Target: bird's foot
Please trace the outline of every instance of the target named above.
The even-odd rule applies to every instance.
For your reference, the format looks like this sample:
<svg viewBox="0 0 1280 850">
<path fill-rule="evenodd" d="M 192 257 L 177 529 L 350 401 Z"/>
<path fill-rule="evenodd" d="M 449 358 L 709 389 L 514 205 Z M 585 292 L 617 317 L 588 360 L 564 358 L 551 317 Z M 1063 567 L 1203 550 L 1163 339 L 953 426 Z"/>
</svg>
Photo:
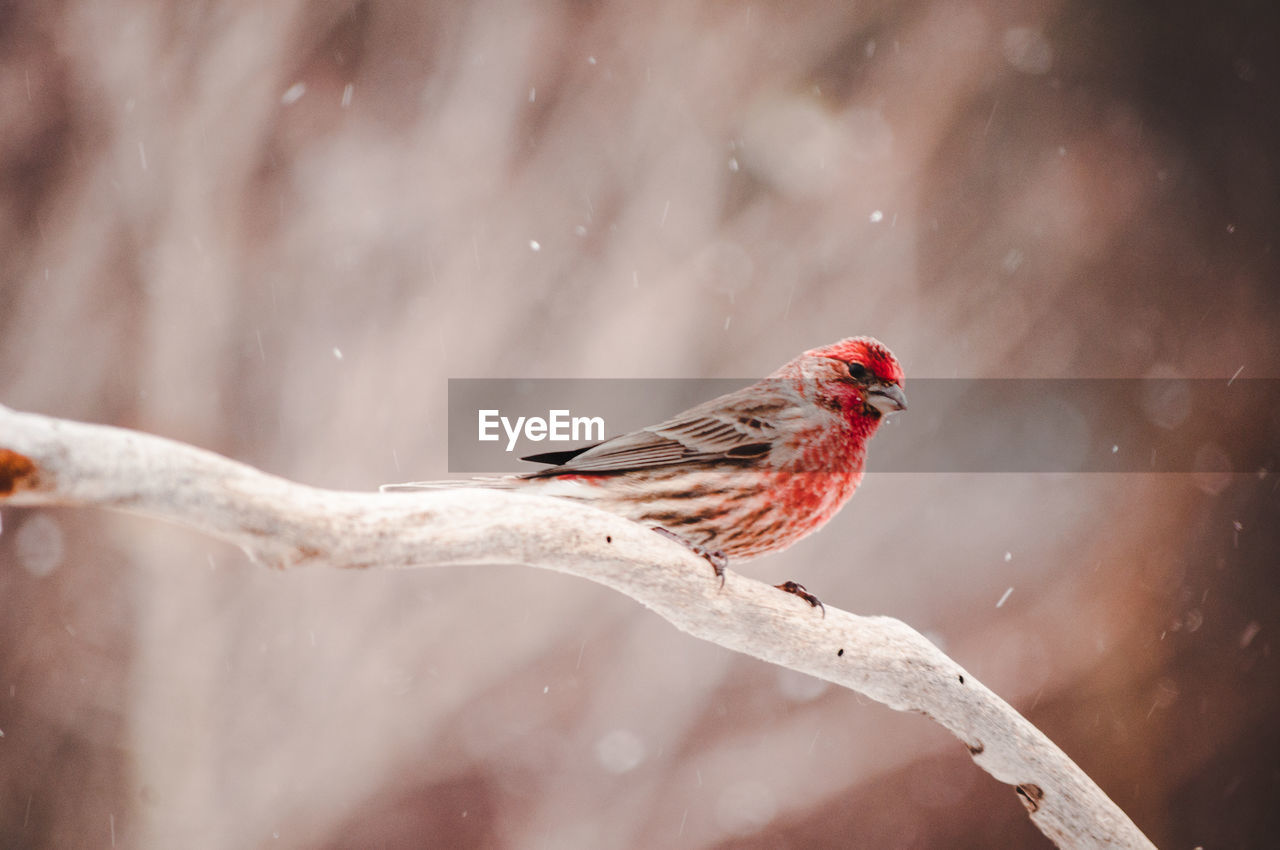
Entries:
<svg viewBox="0 0 1280 850">
<path fill-rule="evenodd" d="M 788 593 L 795 595 L 807 602 L 813 607 L 821 608 L 823 617 L 825 617 L 825 607 L 821 601 L 814 595 L 808 592 L 804 585 L 794 581 L 787 581 L 775 586 L 776 588 Z"/>
<path fill-rule="evenodd" d="M 728 564 L 728 558 L 724 553 L 718 550 L 711 550 L 705 547 L 687 540 L 679 535 L 661 527 L 653 527 L 654 531 L 681 544 L 710 563 L 716 575 L 720 580 L 721 588 L 725 582 L 725 571 Z"/>
</svg>

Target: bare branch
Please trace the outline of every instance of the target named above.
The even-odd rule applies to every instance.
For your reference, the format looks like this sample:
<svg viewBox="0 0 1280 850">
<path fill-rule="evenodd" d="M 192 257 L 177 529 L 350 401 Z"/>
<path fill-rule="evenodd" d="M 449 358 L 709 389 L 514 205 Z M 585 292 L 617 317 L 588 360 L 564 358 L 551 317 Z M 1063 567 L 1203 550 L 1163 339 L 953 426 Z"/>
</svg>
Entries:
<svg viewBox="0 0 1280 850">
<path fill-rule="evenodd" d="M 722 646 L 853 689 L 894 708 L 921 712 L 945 726 L 967 746 L 978 764 L 1001 781 L 1014 785 L 1036 826 L 1060 847 L 1154 847 L 1130 820 L 1052 741 L 908 625 L 889 617 L 863 617 L 829 607 L 824 617 L 798 598 L 732 572 L 722 590 L 705 561 L 648 529 L 590 507 L 548 498 L 481 489 L 401 494 L 334 492 L 299 485 L 185 444 L 128 430 L 19 413 L 0 406 L 0 498 L 13 505 L 79 505 L 111 508 L 176 522 L 239 545 L 255 560 L 280 569 L 310 564 L 346 568 L 393 568 L 477 564 L 520 564 L 551 569 L 600 582 L 644 604 L 687 633 Z"/>
</svg>

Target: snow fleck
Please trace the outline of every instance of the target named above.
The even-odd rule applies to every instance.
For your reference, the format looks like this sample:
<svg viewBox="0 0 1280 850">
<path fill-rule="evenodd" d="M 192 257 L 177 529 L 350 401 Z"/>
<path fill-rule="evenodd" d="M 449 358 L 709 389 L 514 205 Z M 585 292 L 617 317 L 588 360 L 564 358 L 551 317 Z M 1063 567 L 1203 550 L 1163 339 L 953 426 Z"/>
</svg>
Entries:
<svg viewBox="0 0 1280 850">
<path fill-rule="evenodd" d="M 540 251 L 541 247 L 540 243 L 536 240 L 530 240 L 529 245 L 530 249 L 535 252 Z"/>
<path fill-rule="evenodd" d="M 1147 715 L 1148 719 L 1158 709 L 1166 709 L 1175 703 L 1179 695 L 1179 689 L 1173 680 L 1166 678 L 1157 682 L 1152 706 Z"/>
<path fill-rule="evenodd" d="M 873 57 L 876 51 L 876 41 L 871 38 L 864 47 L 864 53 L 867 58 Z"/>
<path fill-rule="evenodd" d="M 1146 377 L 1152 380 L 1143 381 L 1143 390 L 1141 404 L 1147 419 L 1161 429 L 1172 430 L 1181 424 L 1191 413 L 1191 400 L 1190 387 L 1172 367 L 1161 364 L 1153 368 Z"/>
<path fill-rule="evenodd" d="M 588 64 L 592 65 L 596 65 L 597 61 L 596 57 L 592 56 L 588 56 L 587 59 Z"/>
<path fill-rule="evenodd" d="M 1230 386 L 1239 375 L 1240 375 L 1244 368 L 1243 363 L 1235 372 L 1229 380 L 1227 386 Z"/>
<path fill-rule="evenodd" d="M 1197 448 L 1193 459 L 1192 472 L 1192 480 L 1201 490 L 1210 495 L 1219 495 L 1230 485 L 1232 478 L 1232 466 L 1229 457 L 1221 447 L 1212 443 L 1206 443 Z"/>
<path fill-rule="evenodd" d="M 1118 444 L 1114 444 L 1111 448 L 1111 452 L 1114 454 L 1118 453 L 1119 448 Z"/>
<path fill-rule="evenodd" d="M 1230 223 L 1226 226 L 1226 230 L 1228 234 L 1234 234 L 1236 227 L 1234 223 Z"/>
<path fill-rule="evenodd" d="M 1053 62 L 1053 48 L 1040 30 L 1027 27 L 1014 27 L 1005 31 L 1003 39 L 1003 51 L 1005 60 L 1017 70 L 1030 75 L 1043 75 L 1051 69 Z"/>
<path fill-rule="evenodd" d="M 882 221 L 884 216 L 882 210 L 875 210 L 869 215 L 870 222 L 874 223 L 878 223 Z"/>
<path fill-rule="evenodd" d="M 996 604 L 996 608 L 1001 608 L 1005 603 L 1012 593 L 1014 588 L 1011 586 L 1006 589 L 1006 590 L 999 600 Z"/>
<path fill-rule="evenodd" d="M 738 160 L 734 157 L 730 157 L 728 161 L 728 167 L 731 172 L 737 172 L 741 169 Z"/>
<path fill-rule="evenodd" d="M 288 106 L 297 102 L 306 93 L 306 85 L 302 82 L 297 82 L 288 88 L 283 94 L 281 98 L 282 104 Z"/>
<path fill-rule="evenodd" d="M 1204 618 L 1203 612 L 1196 608 L 1188 610 L 1183 623 L 1188 633 L 1194 632 L 1203 626 Z"/>
<path fill-rule="evenodd" d="M 660 221 L 660 227 L 664 227 L 670 210 L 671 204 L 670 200 L 668 199 L 665 204 L 663 210 Z"/>
<path fill-rule="evenodd" d="M 57 521 L 47 514 L 36 514 L 21 525 L 15 535 L 15 547 L 17 560 L 29 574 L 38 578 L 47 576 L 59 567 L 63 561 L 65 553 L 64 533 Z"/>
<path fill-rule="evenodd" d="M 923 632 L 925 637 L 929 642 L 934 644 L 937 648 L 945 652 L 947 642 L 945 637 L 942 633 L 930 631 Z"/>
<path fill-rule="evenodd" d="M 529 91 L 528 100 L 530 103 L 534 103 L 536 100 L 536 87 L 531 87 Z"/>
<path fill-rule="evenodd" d="M 829 684 L 825 681 L 806 674 L 779 667 L 777 674 L 778 690 L 783 697 L 793 702 L 800 703 L 810 702 L 821 696 L 829 690 Z"/>
<path fill-rule="evenodd" d="M 144 144 L 141 140 L 138 141 L 138 148 L 141 168 L 144 172 L 148 170 L 148 161 Z"/>
<path fill-rule="evenodd" d="M 606 771 L 615 774 L 622 774 L 632 770 L 642 763 L 645 757 L 645 749 L 643 741 L 632 730 L 616 729 L 606 733 L 595 742 L 594 750 L 597 760 Z"/>
<path fill-rule="evenodd" d="M 587 228 L 583 225 L 577 225 L 574 229 L 575 234 L 580 237 L 586 236 L 587 232 Z"/>
<path fill-rule="evenodd" d="M 1012 559 L 1012 555 L 1011 551 L 1006 551 L 1004 554 L 1004 561 L 1009 563 Z"/>
<path fill-rule="evenodd" d="M 549 685 L 543 687 L 543 694 L 545 695 L 549 693 Z"/>
<path fill-rule="evenodd" d="M 335 346 L 332 350 L 333 356 L 338 360 L 343 360 L 343 353 L 339 348 Z"/>
<path fill-rule="evenodd" d="M 1262 627 L 1257 621 L 1251 621 L 1245 628 L 1240 637 L 1239 642 L 1240 649 L 1247 649 L 1260 632 Z"/>
<path fill-rule="evenodd" d="M 777 811 L 777 803 L 775 793 L 761 781 L 744 780 L 728 786 L 719 796 L 715 804 L 716 818 L 722 828 L 741 836 L 751 835 L 772 821 Z"/>
<path fill-rule="evenodd" d="M 341 99 L 341 108 L 347 108 L 351 105 L 354 89 L 354 85 L 351 83 L 347 83 L 344 87 Z"/>
<path fill-rule="evenodd" d="M 730 327 L 731 321 L 732 316 L 726 316 L 724 321 L 723 330 L 728 331 Z"/>
</svg>

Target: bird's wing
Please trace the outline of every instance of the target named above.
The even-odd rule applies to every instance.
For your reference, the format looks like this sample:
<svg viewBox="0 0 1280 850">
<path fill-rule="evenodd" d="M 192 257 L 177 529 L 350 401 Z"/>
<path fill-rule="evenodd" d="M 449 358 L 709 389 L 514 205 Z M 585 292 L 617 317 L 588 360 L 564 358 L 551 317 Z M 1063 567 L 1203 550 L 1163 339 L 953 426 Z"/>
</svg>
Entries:
<svg viewBox="0 0 1280 850">
<path fill-rule="evenodd" d="M 603 474 L 679 464 L 714 462 L 719 460 L 747 458 L 768 452 L 781 432 L 775 424 L 781 411 L 790 406 L 790 400 L 761 401 L 754 393 L 743 390 L 700 405 L 662 423 L 616 437 L 584 449 L 538 455 L 524 459 L 559 463 L 554 467 L 527 474 L 534 477 L 566 473 Z"/>
</svg>

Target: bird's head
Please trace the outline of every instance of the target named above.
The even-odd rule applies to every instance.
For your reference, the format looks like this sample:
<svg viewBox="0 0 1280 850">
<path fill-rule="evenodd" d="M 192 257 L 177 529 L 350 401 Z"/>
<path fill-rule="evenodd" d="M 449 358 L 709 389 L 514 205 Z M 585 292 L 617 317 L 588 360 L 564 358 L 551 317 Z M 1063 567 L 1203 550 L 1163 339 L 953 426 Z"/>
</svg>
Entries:
<svg viewBox="0 0 1280 850">
<path fill-rule="evenodd" d="M 871 337 L 852 337 L 830 345 L 805 352 L 795 363 L 800 363 L 802 371 L 813 383 L 818 391 L 818 401 L 838 409 L 850 418 L 868 423 L 874 428 L 884 415 L 906 409 L 907 403 L 903 387 L 904 375 L 900 364 L 886 346 Z"/>
</svg>

